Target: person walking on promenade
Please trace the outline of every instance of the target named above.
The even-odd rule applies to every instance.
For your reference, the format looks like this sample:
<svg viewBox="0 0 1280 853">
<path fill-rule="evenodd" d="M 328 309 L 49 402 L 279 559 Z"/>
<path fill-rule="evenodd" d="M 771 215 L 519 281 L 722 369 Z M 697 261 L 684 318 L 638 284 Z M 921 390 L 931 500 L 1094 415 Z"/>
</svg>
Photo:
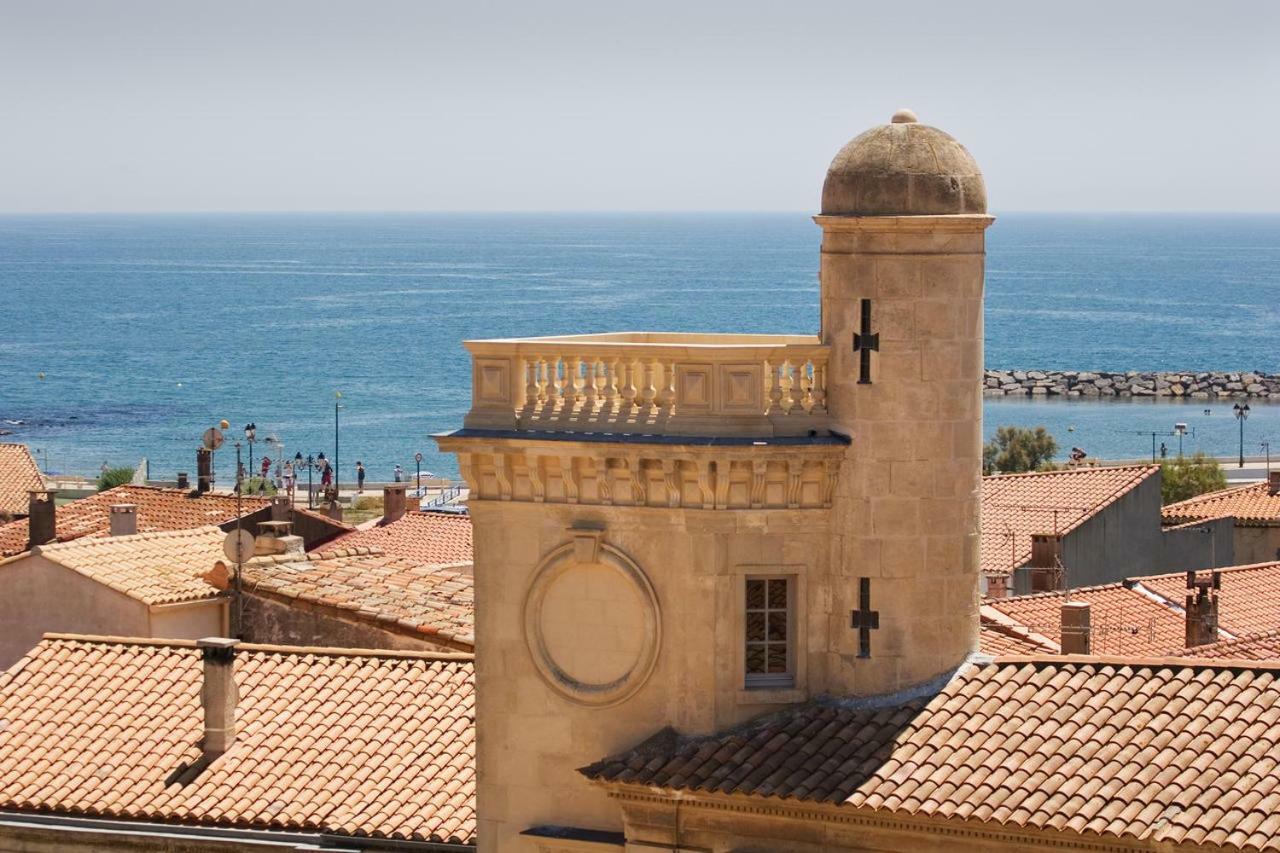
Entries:
<svg viewBox="0 0 1280 853">
<path fill-rule="evenodd" d="M 356 464 L 357 490 L 358 493 L 362 493 L 366 475 L 366 471 L 361 461 L 358 460 Z"/>
<path fill-rule="evenodd" d="M 332 466 L 327 460 L 321 474 L 321 487 L 327 489 L 332 485 L 333 473 Z"/>
<path fill-rule="evenodd" d="M 403 481 L 403 471 L 400 465 L 396 464 L 394 470 L 394 482 L 399 483 Z"/>
<path fill-rule="evenodd" d="M 284 489 L 292 501 L 294 492 L 294 478 L 295 476 L 292 462 L 286 461 L 283 466 L 282 475 L 283 485 Z"/>
</svg>

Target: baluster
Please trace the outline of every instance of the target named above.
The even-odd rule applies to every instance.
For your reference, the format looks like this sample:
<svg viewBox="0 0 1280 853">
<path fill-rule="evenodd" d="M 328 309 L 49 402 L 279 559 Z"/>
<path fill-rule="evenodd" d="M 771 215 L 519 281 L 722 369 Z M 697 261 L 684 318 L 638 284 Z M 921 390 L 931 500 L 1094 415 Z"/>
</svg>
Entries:
<svg viewBox="0 0 1280 853">
<path fill-rule="evenodd" d="M 664 361 L 660 363 L 662 373 L 657 400 L 659 407 L 666 409 L 672 408 L 675 398 L 674 380 L 675 372 L 675 366 L 674 361 Z"/>
<path fill-rule="evenodd" d="M 812 403 L 811 412 L 822 413 L 826 412 L 825 404 L 826 390 L 825 386 L 826 380 L 826 367 L 825 363 L 815 360 L 813 364 Z"/>
<path fill-rule="evenodd" d="M 586 359 L 587 370 L 585 380 L 584 393 L 584 397 L 587 408 L 593 410 L 595 406 L 598 396 L 597 377 L 597 369 L 599 365 L 599 360 L 592 356 Z"/>
<path fill-rule="evenodd" d="M 573 406 L 576 390 L 575 392 L 574 378 L 571 374 L 572 363 L 568 356 L 559 359 L 560 363 L 560 382 L 559 395 L 563 406 Z"/>
<path fill-rule="evenodd" d="M 551 354 L 545 360 L 546 369 L 545 374 L 545 395 L 548 406 L 554 408 L 560 401 L 560 386 L 558 374 L 559 358 Z"/>
<path fill-rule="evenodd" d="M 647 364 L 642 363 L 642 369 L 644 369 L 644 380 L 645 384 L 641 392 L 642 396 L 642 402 L 646 405 L 655 405 L 657 396 L 657 372 L 659 368 L 659 362 L 655 359 L 649 359 Z"/>
<path fill-rule="evenodd" d="M 535 405 L 539 399 L 539 390 L 537 382 L 537 374 L 538 366 L 536 357 L 531 358 L 522 358 L 521 363 L 522 375 L 525 381 L 525 405 Z"/>
<path fill-rule="evenodd" d="M 548 380 L 549 372 L 549 367 L 545 355 L 538 355 L 535 359 L 534 380 L 538 388 L 537 399 L 540 404 L 545 404 L 551 399 L 551 393 Z"/>
<path fill-rule="evenodd" d="M 573 356 L 572 358 L 566 357 L 566 369 L 569 373 L 568 400 L 570 406 L 574 405 L 583 398 L 583 359 L 579 356 Z"/>
<path fill-rule="evenodd" d="M 792 374 L 792 382 L 790 390 L 790 405 L 789 412 L 793 414 L 799 414 L 804 411 L 805 383 L 807 369 L 805 361 L 788 361 L 789 370 Z"/>
<path fill-rule="evenodd" d="M 611 357 L 607 363 L 607 381 L 605 387 L 605 394 L 606 404 L 611 407 L 618 403 L 621 393 L 621 386 L 619 382 L 618 373 L 620 366 L 620 360 L 616 357 Z"/>
<path fill-rule="evenodd" d="M 621 394 L 624 401 L 629 407 L 638 405 L 637 397 L 638 393 L 638 389 L 636 385 L 636 364 L 634 360 L 628 359 L 624 359 L 622 363 L 623 370 L 625 371 L 625 384 L 621 389 Z"/>
<path fill-rule="evenodd" d="M 779 380 L 779 368 L 770 361 L 764 361 L 768 401 L 766 405 L 766 414 L 780 412 L 783 393 Z"/>
</svg>

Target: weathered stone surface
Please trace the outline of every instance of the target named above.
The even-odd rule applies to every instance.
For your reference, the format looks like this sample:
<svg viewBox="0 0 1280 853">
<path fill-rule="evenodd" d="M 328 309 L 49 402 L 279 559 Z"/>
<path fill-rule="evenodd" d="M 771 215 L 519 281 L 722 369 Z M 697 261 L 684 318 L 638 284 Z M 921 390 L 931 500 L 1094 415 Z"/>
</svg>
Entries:
<svg viewBox="0 0 1280 853">
<path fill-rule="evenodd" d="M 1069 396 L 1076 397 L 1137 396 L 1188 397 L 1196 399 L 1227 398 L 1280 398 L 1280 375 L 1256 372 L 1145 372 L 1135 371 L 1113 372 L 1102 371 L 986 370 L 983 387 L 990 393 L 1011 396 Z"/>
</svg>

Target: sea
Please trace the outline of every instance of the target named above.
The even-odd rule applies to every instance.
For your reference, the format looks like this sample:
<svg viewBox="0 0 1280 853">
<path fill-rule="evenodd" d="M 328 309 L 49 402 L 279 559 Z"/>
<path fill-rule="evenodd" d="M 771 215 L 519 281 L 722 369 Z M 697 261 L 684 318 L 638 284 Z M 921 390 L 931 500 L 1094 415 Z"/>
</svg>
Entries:
<svg viewBox="0 0 1280 853">
<path fill-rule="evenodd" d="M 437 449 L 431 435 L 459 427 L 470 401 L 470 370 L 463 339 L 627 330 L 811 333 L 818 329 L 818 229 L 805 213 L 679 214 L 220 214 L 0 216 L 0 431 L 0 441 L 25 442 L 52 473 L 96 474 L 100 467 L 148 465 L 152 479 L 193 471 L 201 432 L 227 419 L 229 442 L 256 425 L 255 457 L 334 454 L 335 410 L 343 479 L 360 459 L 374 481 L 391 479 L 394 469 L 454 478 L 457 464 Z M 988 234 L 985 362 L 992 368 L 1101 370 L 1280 370 L 1280 215 L 1079 215 L 1014 213 L 1000 216 Z M 1074 445 L 1099 458 L 1140 458 L 1161 442 L 1176 453 L 1175 423 L 1187 423 L 1183 449 L 1227 456 L 1239 452 L 1239 426 L 1228 402 L 986 399 L 985 428 L 1044 425 L 1066 453 Z M 1243 437 L 1246 456 L 1258 456 L 1268 441 L 1280 452 L 1280 406 L 1253 402 Z M 216 455 L 220 481 L 228 483 L 235 459 L 229 444 Z"/>
</svg>

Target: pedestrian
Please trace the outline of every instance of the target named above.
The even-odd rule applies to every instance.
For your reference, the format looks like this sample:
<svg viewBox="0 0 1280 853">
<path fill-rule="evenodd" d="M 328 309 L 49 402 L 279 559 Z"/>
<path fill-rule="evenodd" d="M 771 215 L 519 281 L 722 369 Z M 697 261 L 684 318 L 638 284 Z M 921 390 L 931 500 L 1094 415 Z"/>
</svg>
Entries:
<svg viewBox="0 0 1280 853">
<path fill-rule="evenodd" d="M 272 461 L 269 457 L 264 455 L 261 461 L 261 476 L 264 481 L 268 478 Z"/>
<path fill-rule="evenodd" d="M 107 474 L 110 469 L 107 461 L 104 461 L 101 466 L 100 471 L 103 476 Z"/>
<path fill-rule="evenodd" d="M 292 499 L 294 492 L 294 479 L 295 475 L 292 462 L 286 461 L 283 467 L 282 476 L 284 488 Z"/>
<path fill-rule="evenodd" d="M 321 474 L 321 486 L 326 489 L 331 486 L 333 473 L 331 464 L 326 460 L 324 467 Z"/>
<path fill-rule="evenodd" d="M 361 461 L 356 462 L 357 493 L 362 493 L 366 475 L 366 471 Z"/>
<path fill-rule="evenodd" d="M 1168 450 L 1166 444 L 1162 442 L 1159 449 L 1160 451 L 1160 457 L 1163 459 L 1167 458 Z"/>
<path fill-rule="evenodd" d="M 394 482 L 399 483 L 403 481 L 403 471 L 400 465 L 398 463 L 394 468 Z"/>
</svg>

